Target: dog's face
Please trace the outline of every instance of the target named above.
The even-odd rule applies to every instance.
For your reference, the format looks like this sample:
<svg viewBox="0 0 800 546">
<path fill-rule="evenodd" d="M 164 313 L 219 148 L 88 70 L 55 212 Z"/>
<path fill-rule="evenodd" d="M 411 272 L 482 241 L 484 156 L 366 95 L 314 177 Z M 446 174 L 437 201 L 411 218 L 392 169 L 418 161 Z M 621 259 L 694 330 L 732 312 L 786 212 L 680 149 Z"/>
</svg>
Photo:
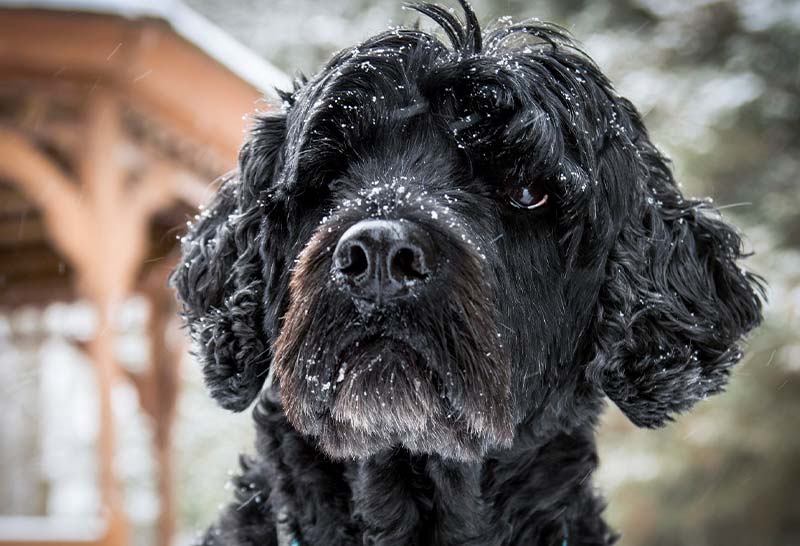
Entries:
<svg viewBox="0 0 800 546">
<path fill-rule="evenodd" d="M 435 19 L 450 36 L 451 48 L 418 29 L 384 33 L 334 57 L 320 74 L 285 96 L 284 111 L 260 116 L 240 155 L 240 168 L 194 225 L 184 242 L 184 261 L 173 276 L 213 395 L 227 408 L 241 411 L 251 403 L 271 373 L 290 422 L 333 456 L 363 456 L 394 445 L 463 460 L 479 458 L 491 449 L 510 446 L 516 435 L 544 433 L 592 422 L 604 392 L 640 426 L 657 426 L 723 386 L 730 366 L 739 359 L 738 340 L 761 320 L 758 280 L 737 267 L 741 240 L 707 203 L 683 198 L 662 155 L 651 144 L 637 112 L 557 28 L 542 24 L 505 26 L 483 36 L 467 5 L 465 25 L 441 8 L 427 5 L 416 8 Z"/>
</svg>

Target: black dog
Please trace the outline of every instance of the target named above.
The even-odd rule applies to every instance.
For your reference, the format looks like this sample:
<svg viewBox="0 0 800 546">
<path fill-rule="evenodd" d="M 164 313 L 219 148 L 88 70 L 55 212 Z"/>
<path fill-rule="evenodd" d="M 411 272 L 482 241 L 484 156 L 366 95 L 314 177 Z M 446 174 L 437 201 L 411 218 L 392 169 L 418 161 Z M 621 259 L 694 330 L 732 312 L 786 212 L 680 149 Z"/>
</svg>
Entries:
<svg viewBox="0 0 800 546">
<path fill-rule="evenodd" d="M 740 269 L 741 239 L 708 203 L 682 197 L 666 160 L 651 143 L 638 113 L 558 27 L 539 23 L 512 24 L 484 33 L 464 0 L 465 23 L 438 5 L 414 6 L 441 26 L 452 46 L 416 29 L 387 31 L 335 56 L 319 74 L 284 95 L 284 111 L 260 116 L 240 155 L 240 166 L 185 238 L 183 262 L 173 277 L 211 394 L 226 408 L 241 412 L 256 398 L 257 457 L 243 459 L 236 500 L 206 535 L 206 543 L 233 545 L 606 545 L 616 538 L 600 517 L 603 507 L 589 480 L 597 462 L 593 436 L 606 394 L 639 426 L 657 427 L 724 387 L 731 366 L 742 357 L 737 343 L 762 320 L 760 279 Z"/>
</svg>

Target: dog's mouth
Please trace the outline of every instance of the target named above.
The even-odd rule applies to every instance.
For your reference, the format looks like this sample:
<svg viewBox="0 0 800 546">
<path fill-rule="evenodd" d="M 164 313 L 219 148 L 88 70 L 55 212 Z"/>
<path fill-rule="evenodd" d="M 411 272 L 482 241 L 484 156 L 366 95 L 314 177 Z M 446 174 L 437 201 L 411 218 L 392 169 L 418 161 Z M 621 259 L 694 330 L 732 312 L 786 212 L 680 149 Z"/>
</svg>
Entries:
<svg viewBox="0 0 800 546">
<path fill-rule="evenodd" d="M 390 320 L 336 331 L 329 329 L 324 337 L 307 336 L 296 341 L 300 350 L 290 359 L 279 353 L 278 365 L 294 364 L 283 368 L 277 376 L 280 381 L 281 396 L 288 418 L 297 429 L 319 439 L 321 446 L 331 455 L 339 457 L 363 456 L 378 450 L 400 445 L 419 452 L 435 452 L 448 457 L 471 459 L 478 457 L 491 446 L 507 445 L 512 435 L 508 385 L 503 379 L 504 363 L 493 351 L 472 348 L 472 338 L 460 337 L 461 345 L 450 343 L 407 318 L 402 328 Z"/>
<path fill-rule="evenodd" d="M 384 353 L 394 353 L 399 357 L 411 361 L 416 361 L 420 356 L 409 341 L 386 333 L 378 333 L 364 336 L 348 343 L 340 350 L 337 356 L 345 373 L 354 368 L 354 363 L 364 359 L 374 358 L 381 358 Z"/>
<path fill-rule="evenodd" d="M 414 347 L 410 341 L 381 335 L 375 335 L 353 342 L 340 351 L 335 376 L 331 378 L 330 396 L 328 409 L 333 420 L 349 423 L 355 428 L 367 431 L 381 430 L 399 432 L 409 432 L 423 427 L 433 414 L 438 414 L 441 410 L 440 406 L 447 405 L 447 394 L 440 375 L 432 366 L 424 351 Z"/>
<path fill-rule="evenodd" d="M 477 458 L 486 447 L 504 444 L 510 440 L 511 428 L 505 393 L 482 383 L 477 385 L 470 382 L 471 377 L 452 356 L 442 353 L 436 342 L 421 335 L 402 335 L 373 330 L 370 334 L 345 334 L 335 350 L 327 352 L 329 366 L 306 370 L 305 381 L 281 383 L 282 395 L 289 419 L 303 432 L 318 437 L 323 448 L 333 456 L 360 456 L 393 446 L 402 445 L 415 451 L 430 452 L 463 459 Z"/>
<path fill-rule="evenodd" d="M 338 364 L 335 370 L 335 384 L 340 384 L 347 380 L 355 382 L 362 373 L 368 373 L 385 371 L 390 374 L 387 378 L 391 385 L 393 379 L 391 367 L 399 364 L 402 368 L 411 367 L 419 369 L 429 369 L 430 373 L 435 374 L 429 368 L 427 360 L 420 349 L 415 348 L 415 344 L 408 340 L 386 334 L 381 333 L 367 336 L 348 343 L 338 352 L 336 360 Z"/>
</svg>

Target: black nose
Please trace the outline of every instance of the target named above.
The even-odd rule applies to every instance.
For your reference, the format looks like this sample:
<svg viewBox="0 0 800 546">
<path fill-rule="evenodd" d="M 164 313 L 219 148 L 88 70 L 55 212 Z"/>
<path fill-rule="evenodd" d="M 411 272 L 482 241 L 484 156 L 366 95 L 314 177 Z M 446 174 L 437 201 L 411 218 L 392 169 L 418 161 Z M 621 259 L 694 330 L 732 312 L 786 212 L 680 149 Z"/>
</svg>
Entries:
<svg viewBox="0 0 800 546">
<path fill-rule="evenodd" d="M 334 251 L 333 260 L 334 277 L 345 290 L 356 298 L 380 304 L 388 300 L 406 297 L 413 287 L 429 280 L 434 273 L 433 246 L 429 236 L 420 226 L 405 220 L 364 220 L 350 227 L 341 237 Z"/>
</svg>

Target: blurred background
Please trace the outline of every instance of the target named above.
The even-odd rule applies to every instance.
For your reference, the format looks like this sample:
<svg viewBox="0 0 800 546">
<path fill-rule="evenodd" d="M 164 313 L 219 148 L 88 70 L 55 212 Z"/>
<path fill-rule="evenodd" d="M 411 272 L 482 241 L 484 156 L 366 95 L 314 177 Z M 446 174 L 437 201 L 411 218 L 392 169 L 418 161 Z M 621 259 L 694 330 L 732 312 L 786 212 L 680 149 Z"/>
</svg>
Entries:
<svg viewBox="0 0 800 546">
<path fill-rule="evenodd" d="M 207 398 L 175 316 L 174 296 L 164 287 L 184 224 L 215 189 L 211 181 L 233 167 L 249 112 L 274 108 L 272 87 L 286 87 L 298 70 L 312 75 L 331 54 L 389 26 L 412 24 L 418 17 L 393 0 L 185 0 L 0 0 L 0 545 L 181 545 L 190 543 L 230 497 L 225 485 L 241 451 L 250 451 L 253 434 L 250 416 L 226 414 Z M 713 197 L 727 218 L 742 228 L 753 255 L 746 266 L 766 277 L 771 289 L 766 323 L 753 337 L 725 395 L 711 398 L 664 431 L 640 431 L 609 406 L 600 431 L 601 466 L 596 481 L 609 497 L 608 520 L 624 531 L 623 546 L 800 545 L 800 110 L 800 2 L 793 0 L 472 0 L 484 23 L 505 16 L 548 19 L 567 27 L 644 116 L 654 139 L 672 159 L 686 194 Z"/>
</svg>

